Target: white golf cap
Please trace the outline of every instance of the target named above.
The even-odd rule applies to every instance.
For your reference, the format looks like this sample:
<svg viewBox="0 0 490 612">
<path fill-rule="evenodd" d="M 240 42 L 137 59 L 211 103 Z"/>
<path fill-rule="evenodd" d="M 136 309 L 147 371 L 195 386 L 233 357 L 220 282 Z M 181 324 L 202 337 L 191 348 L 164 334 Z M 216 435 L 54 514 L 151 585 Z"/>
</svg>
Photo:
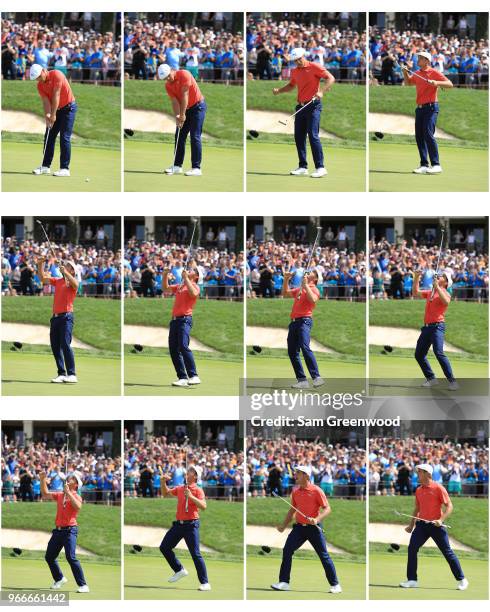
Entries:
<svg viewBox="0 0 490 612">
<path fill-rule="evenodd" d="M 162 80 L 166 79 L 169 75 L 171 70 L 170 66 L 167 64 L 162 64 L 158 66 L 158 77 L 161 81 Z"/>
<path fill-rule="evenodd" d="M 452 274 L 450 270 L 445 270 L 443 273 L 447 281 L 447 288 L 449 288 L 452 286 L 453 282 L 452 278 Z"/>
<path fill-rule="evenodd" d="M 36 80 L 40 75 L 43 69 L 41 65 L 37 64 L 33 64 L 30 69 L 30 80 Z"/>
<path fill-rule="evenodd" d="M 426 51 L 419 51 L 418 53 L 417 51 L 417 56 L 426 58 L 429 61 L 433 60 L 432 59 L 432 57 L 430 53 Z"/>
<path fill-rule="evenodd" d="M 192 470 L 191 469 L 195 471 L 197 475 L 197 480 L 200 481 L 202 477 L 202 469 L 200 466 L 196 465 L 190 465 L 188 468 L 188 470 Z"/>
<path fill-rule="evenodd" d="M 72 472 L 67 475 L 66 480 L 73 477 L 76 479 L 78 485 L 78 489 L 81 489 L 83 484 L 81 479 L 76 472 Z"/>
<path fill-rule="evenodd" d="M 293 49 L 290 55 L 291 60 L 295 61 L 305 56 L 306 50 L 303 48 L 299 48 L 299 47 Z"/>
<path fill-rule="evenodd" d="M 299 466 L 295 466 L 294 470 L 297 471 L 303 472 L 304 473 L 308 476 L 311 476 L 311 469 L 309 466 L 297 465 Z"/>
<path fill-rule="evenodd" d="M 418 470 L 422 470 L 428 472 L 432 477 L 433 472 L 433 468 L 431 465 L 427 464 L 420 464 L 416 466 L 417 471 Z"/>
</svg>

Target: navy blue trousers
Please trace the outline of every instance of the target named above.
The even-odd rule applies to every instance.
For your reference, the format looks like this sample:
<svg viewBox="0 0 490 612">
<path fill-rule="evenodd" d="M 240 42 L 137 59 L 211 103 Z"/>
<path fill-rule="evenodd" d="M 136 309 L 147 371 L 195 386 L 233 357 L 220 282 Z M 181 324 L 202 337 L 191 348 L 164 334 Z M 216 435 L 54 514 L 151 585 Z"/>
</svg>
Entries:
<svg viewBox="0 0 490 612">
<path fill-rule="evenodd" d="M 192 316 L 188 316 L 170 321 L 169 332 L 169 349 L 171 357 L 178 379 L 186 379 L 197 375 L 196 365 L 193 354 L 189 347 L 190 339 L 190 332 L 192 328 Z"/>
<path fill-rule="evenodd" d="M 175 159 L 175 165 L 181 167 L 183 164 L 185 156 L 185 147 L 187 138 L 190 133 L 191 155 L 191 160 L 192 168 L 200 168 L 202 160 L 202 142 L 201 138 L 203 126 L 207 110 L 207 106 L 205 100 L 202 101 L 187 109 L 186 114 L 186 119 L 180 131 Z M 175 142 L 177 142 L 178 129 L 175 134 Z"/>
<path fill-rule="evenodd" d="M 60 530 L 54 529 L 46 550 L 45 559 L 50 569 L 54 581 L 58 581 L 63 578 L 63 574 L 59 566 L 57 558 L 64 547 L 66 559 L 69 564 L 76 582 L 78 586 L 82 586 L 86 584 L 84 574 L 80 563 L 76 556 L 76 548 L 78 531 L 78 527 L 75 526 Z"/>
<path fill-rule="evenodd" d="M 73 349 L 71 347 L 72 336 L 74 323 L 74 318 L 73 313 L 69 313 L 56 317 L 52 317 L 50 323 L 50 339 L 51 349 L 56 362 L 58 375 L 76 375 L 75 362 Z"/>
<path fill-rule="evenodd" d="M 71 140 L 75 118 L 77 111 L 77 105 L 74 101 L 57 111 L 56 120 L 49 133 L 42 165 L 46 167 L 50 167 L 54 156 L 56 137 L 60 134 L 60 168 L 65 169 L 69 169 L 71 157 Z M 47 130 L 46 128 L 44 140 L 46 143 Z"/>
<path fill-rule="evenodd" d="M 422 108 L 417 108 L 415 114 L 415 135 L 420 157 L 420 166 L 429 166 L 429 158 L 432 166 L 439 165 L 439 159 L 438 146 L 435 137 L 435 132 L 439 106 L 438 102 Z"/>
<path fill-rule="evenodd" d="M 322 104 L 319 99 L 309 105 L 298 113 L 295 117 L 294 132 L 295 142 L 299 160 L 299 167 L 304 168 L 308 168 L 307 157 L 307 136 L 309 140 L 314 163 L 316 169 L 324 167 L 324 158 L 322 146 L 319 135 L 321 113 L 322 109 Z M 302 107 L 298 104 L 295 109 L 297 111 Z"/>
<path fill-rule="evenodd" d="M 449 381 L 453 381 L 454 377 L 449 359 L 444 353 L 444 345 L 445 323 L 436 323 L 438 324 L 424 325 L 421 329 L 421 333 L 417 342 L 415 353 L 415 357 L 427 380 L 435 379 L 435 375 L 427 358 L 428 351 L 432 345 L 433 351 L 443 371 L 445 376 Z"/>
<path fill-rule="evenodd" d="M 336 573 L 335 567 L 327 549 L 326 541 L 323 533 L 319 527 L 314 525 L 303 526 L 295 524 L 289 534 L 284 547 L 279 577 L 279 581 L 289 583 L 290 579 L 293 554 L 308 540 L 320 559 L 325 572 L 326 577 L 331 587 L 339 583 Z"/>
<path fill-rule="evenodd" d="M 300 352 L 302 352 L 308 370 L 312 379 L 318 378 L 320 375 L 316 359 L 313 352 L 310 347 L 310 337 L 313 321 L 311 318 L 307 317 L 290 322 L 287 340 L 288 350 L 288 354 L 296 376 L 297 380 L 306 380 L 306 378 L 300 356 Z"/>
<path fill-rule="evenodd" d="M 189 522 L 181 523 L 178 521 L 174 521 L 171 527 L 164 537 L 160 545 L 160 550 L 175 574 L 184 568 L 176 556 L 173 550 L 183 538 L 193 560 L 196 570 L 199 582 L 205 585 L 208 581 L 207 570 L 204 560 L 200 551 L 199 540 L 199 520 L 195 520 Z"/>
<path fill-rule="evenodd" d="M 417 557 L 418 551 L 425 543 L 430 538 L 432 538 L 448 563 L 453 574 L 456 580 L 461 580 L 465 577 L 458 558 L 450 546 L 448 535 L 446 529 L 427 523 L 417 521 L 416 525 L 411 535 L 408 551 L 407 572 L 407 579 L 417 581 Z"/>
</svg>

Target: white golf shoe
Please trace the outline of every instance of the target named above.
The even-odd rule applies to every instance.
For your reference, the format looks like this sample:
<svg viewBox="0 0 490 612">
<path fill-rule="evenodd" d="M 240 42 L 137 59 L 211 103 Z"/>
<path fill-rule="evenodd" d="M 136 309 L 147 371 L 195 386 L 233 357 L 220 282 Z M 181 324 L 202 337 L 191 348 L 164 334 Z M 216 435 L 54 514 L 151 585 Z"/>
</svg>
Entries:
<svg viewBox="0 0 490 612">
<path fill-rule="evenodd" d="M 51 383 L 64 383 L 65 381 L 65 375 L 59 375 L 52 379 L 51 378 Z"/>
<path fill-rule="evenodd" d="M 38 175 L 49 174 L 51 173 L 50 167 L 40 166 L 40 167 L 33 169 L 32 172 L 34 175 Z"/>
<path fill-rule="evenodd" d="M 89 593 L 90 591 L 89 586 L 85 584 L 86 585 L 79 586 L 78 590 L 77 588 L 77 593 Z"/>
<path fill-rule="evenodd" d="M 184 173 L 186 177 L 187 176 L 201 176 L 202 174 L 202 172 L 200 168 L 192 168 Z"/>
<path fill-rule="evenodd" d="M 316 377 L 318 378 L 313 379 L 313 387 L 319 387 L 324 385 L 325 384 L 325 380 L 320 377 Z"/>
<path fill-rule="evenodd" d="M 323 168 L 318 168 L 311 174 L 311 178 L 320 178 L 327 175 L 328 173 L 326 169 L 326 168 L 321 167 Z"/>
<path fill-rule="evenodd" d="M 79 383 L 76 375 L 69 375 L 64 377 L 64 383 L 73 384 Z"/>
<path fill-rule="evenodd" d="M 431 379 L 425 379 L 427 380 L 423 383 L 422 383 L 421 387 L 426 388 L 428 388 L 436 386 L 439 384 L 439 381 L 435 378 Z"/>
<path fill-rule="evenodd" d="M 467 589 L 469 585 L 468 579 L 464 578 L 462 580 L 458 581 L 457 588 L 459 590 L 463 591 Z"/>
<path fill-rule="evenodd" d="M 331 586 L 329 591 L 330 593 L 335 594 L 342 593 L 342 588 L 340 584 L 339 584 Z"/>
<path fill-rule="evenodd" d="M 197 385 L 201 383 L 201 381 L 199 377 L 198 376 L 194 376 L 188 379 L 188 384 L 191 385 Z"/>
<path fill-rule="evenodd" d="M 297 383 L 290 385 L 295 389 L 302 389 L 309 388 L 309 383 L 307 379 L 299 381 Z"/>
<path fill-rule="evenodd" d="M 289 583 L 283 582 L 279 582 L 271 585 L 271 587 L 273 590 L 280 591 L 288 591 L 290 590 L 290 586 Z"/>
<path fill-rule="evenodd" d="M 187 576 L 188 576 L 188 571 L 184 568 L 182 568 L 182 569 L 169 578 L 168 579 L 168 583 L 173 583 L 178 581 Z"/>
<path fill-rule="evenodd" d="M 166 172 L 164 173 L 171 175 L 176 174 L 180 174 L 183 172 L 182 167 L 176 166 L 171 166 L 163 171 Z"/>
<path fill-rule="evenodd" d="M 421 166 L 413 170 L 413 173 L 418 174 L 427 174 L 428 172 L 428 167 L 424 166 Z"/>
<path fill-rule="evenodd" d="M 204 584 L 200 584 L 200 585 L 198 588 L 199 591 L 211 591 L 211 585 L 208 583 L 202 583 Z"/>
<path fill-rule="evenodd" d="M 58 170 L 53 173 L 53 176 L 58 177 L 70 177 L 70 173 L 69 169 L 63 168 Z"/>
<path fill-rule="evenodd" d="M 427 174 L 437 174 L 442 173 L 442 168 L 440 165 L 436 165 L 427 169 Z"/>
<path fill-rule="evenodd" d="M 67 578 L 63 576 L 59 581 L 55 581 L 50 588 L 53 590 L 57 590 L 61 589 L 64 584 L 68 582 L 68 580 Z"/>
<path fill-rule="evenodd" d="M 414 580 L 406 580 L 408 581 L 401 582 L 399 586 L 403 588 L 417 588 L 418 586 L 418 582 Z"/>
<path fill-rule="evenodd" d="M 181 387 L 187 387 L 189 386 L 189 382 L 188 379 L 179 379 L 179 380 L 172 382 L 172 386 Z"/>
<path fill-rule="evenodd" d="M 290 175 L 299 176 L 307 176 L 308 174 L 308 170 L 309 169 L 305 168 L 298 167 L 297 169 L 290 171 Z"/>
<path fill-rule="evenodd" d="M 450 381 L 448 386 L 449 390 L 457 390 L 459 389 L 459 385 L 457 381 L 453 380 L 454 381 Z"/>
</svg>

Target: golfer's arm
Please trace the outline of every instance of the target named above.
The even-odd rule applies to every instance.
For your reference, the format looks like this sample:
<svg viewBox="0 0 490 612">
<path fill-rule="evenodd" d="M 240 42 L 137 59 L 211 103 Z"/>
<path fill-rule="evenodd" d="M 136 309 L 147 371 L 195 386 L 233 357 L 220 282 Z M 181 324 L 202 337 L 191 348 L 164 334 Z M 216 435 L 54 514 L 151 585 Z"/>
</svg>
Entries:
<svg viewBox="0 0 490 612">
<path fill-rule="evenodd" d="M 290 289 L 289 288 L 289 283 L 290 279 L 286 279 L 286 277 L 283 282 L 282 291 L 281 293 L 282 297 L 292 297 L 292 294 Z"/>
<path fill-rule="evenodd" d="M 404 84 L 410 86 L 415 85 L 413 84 L 415 83 L 411 82 L 408 70 L 402 69 L 403 78 L 404 80 Z"/>
<path fill-rule="evenodd" d="M 283 522 L 282 526 L 284 529 L 289 525 L 293 518 L 295 513 L 295 509 L 291 508 L 286 515 L 286 516 Z"/>
<path fill-rule="evenodd" d="M 436 285 L 436 290 L 438 295 L 441 300 L 446 306 L 449 305 L 450 301 L 450 296 L 445 289 L 441 287 L 438 285 Z"/>
<path fill-rule="evenodd" d="M 331 512 L 331 508 L 330 505 L 325 506 L 327 507 L 320 508 L 320 510 L 316 518 L 318 523 L 323 521 Z"/>
<path fill-rule="evenodd" d="M 172 97 L 170 97 L 171 102 L 173 111 L 175 116 L 179 115 L 180 113 L 180 106 L 179 102 L 176 98 Z"/>
<path fill-rule="evenodd" d="M 436 81 L 437 85 L 437 87 L 443 88 L 447 88 L 448 89 L 453 87 L 453 83 L 443 75 L 441 76 L 444 76 L 444 80 L 440 81 Z"/>
<path fill-rule="evenodd" d="M 71 287 L 76 291 L 78 290 L 79 285 L 78 280 L 74 277 L 65 269 L 63 271 L 63 275 L 68 282 Z"/>
<path fill-rule="evenodd" d="M 161 483 L 161 492 L 163 497 L 172 497 L 171 491 L 169 487 L 167 486 L 167 482 L 166 480 L 162 478 Z"/>
<path fill-rule="evenodd" d="M 182 98 L 180 102 L 180 114 L 184 116 L 188 107 L 189 94 L 189 90 L 188 87 L 184 87 L 182 91 Z"/>
<path fill-rule="evenodd" d="M 446 504 L 442 504 L 441 509 L 442 511 L 440 520 L 443 522 L 452 514 L 453 510 L 453 505 L 451 501 L 450 501 Z"/>
<path fill-rule="evenodd" d="M 67 495 L 70 501 L 71 506 L 76 510 L 80 510 L 82 506 L 82 501 L 77 498 L 76 498 L 72 492 L 73 491 L 69 491 L 66 495 Z"/>
<path fill-rule="evenodd" d="M 189 278 L 187 276 L 184 280 L 184 282 L 190 294 L 191 294 L 195 297 L 199 295 L 199 289 L 196 289 Z"/>
<path fill-rule="evenodd" d="M 200 499 L 195 496 L 191 494 L 189 494 L 189 498 L 199 509 L 203 511 L 206 510 L 207 506 L 205 499 Z"/>
<path fill-rule="evenodd" d="M 51 494 L 49 493 L 47 484 L 46 480 L 42 480 L 44 481 L 41 481 L 41 496 L 43 500 L 51 500 L 53 499 Z"/>
<path fill-rule="evenodd" d="M 419 517 L 418 516 L 419 512 L 419 506 L 417 500 L 415 500 L 414 508 L 412 513 L 414 517 Z M 415 525 L 416 521 L 416 519 L 414 518 L 412 518 L 410 522 L 410 527 L 413 529 Z"/>
<path fill-rule="evenodd" d="M 163 276 L 163 280 L 162 278 L 163 284 L 163 288 L 166 290 L 170 289 L 169 288 L 168 277 L 168 273 L 164 273 Z"/>
<path fill-rule="evenodd" d="M 51 105 L 51 111 L 52 115 L 55 115 L 58 109 L 59 105 L 60 97 L 61 87 L 58 87 L 54 89 L 53 95 L 53 99 Z"/>
<path fill-rule="evenodd" d="M 39 262 L 37 265 L 37 269 L 40 280 L 42 284 L 45 284 L 49 282 L 50 278 L 50 277 L 45 274 L 44 269 L 44 262 Z"/>
<path fill-rule="evenodd" d="M 287 93 L 294 90 L 295 89 L 295 85 L 290 84 L 292 83 L 287 83 L 287 84 L 283 86 L 284 87 L 278 89 L 278 94 Z"/>
<path fill-rule="evenodd" d="M 423 296 L 422 295 L 419 288 L 420 284 L 420 276 L 415 276 L 414 279 L 412 293 L 414 295 L 417 297 L 421 298 Z"/>
<path fill-rule="evenodd" d="M 312 291 L 311 287 L 307 284 L 306 283 L 305 290 L 306 288 L 307 298 L 309 302 L 314 304 L 315 303 L 318 301 L 318 296 Z"/>
<path fill-rule="evenodd" d="M 327 75 L 327 76 L 322 79 L 319 83 L 319 91 L 322 93 L 328 92 L 331 88 L 335 82 L 335 77 L 328 71 L 326 71 Z"/>
<path fill-rule="evenodd" d="M 46 97 L 45 96 L 41 96 L 42 104 L 43 104 L 44 114 L 46 115 L 51 113 L 51 104 L 50 100 Z"/>
</svg>

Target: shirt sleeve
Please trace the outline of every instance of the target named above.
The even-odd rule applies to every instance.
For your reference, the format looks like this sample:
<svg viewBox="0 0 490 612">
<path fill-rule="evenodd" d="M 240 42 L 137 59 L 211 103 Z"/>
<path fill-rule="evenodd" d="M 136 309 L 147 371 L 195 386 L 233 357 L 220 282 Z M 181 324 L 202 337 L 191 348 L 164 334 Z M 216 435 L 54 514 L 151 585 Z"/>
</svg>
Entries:
<svg viewBox="0 0 490 612">
<path fill-rule="evenodd" d="M 51 74 L 51 80 L 53 88 L 54 89 L 61 87 L 64 78 L 62 74 L 58 71 L 52 71 Z"/>
<path fill-rule="evenodd" d="M 436 81 L 440 81 L 441 82 L 446 80 L 446 78 L 443 74 L 436 70 L 432 70 L 431 73 L 431 79 Z"/>
<path fill-rule="evenodd" d="M 58 283 L 60 279 L 51 277 L 49 280 L 49 284 L 53 286 L 56 286 Z"/>
<path fill-rule="evenodd" d="M 301 291 L 301 288 L 295 288 L 290 290 L 291 295 L 296 298 Z"/>
<path fill-rule="evenodd" d="M 169 288 L 170 291 L 175 294 L 177 292 L 178 286 L 179 285 L 170 285 Z"/>
<path fill-rule="evenodd" d="M 424 290 L 420 291 L 420 293 L 423 298 L 427 298 L 431 295 L 431 291 L 427 290 Z"/>
<path fill-rule="evenodd" d="M 321 488 L 317 487 L 317 496 L 318 502 L 320 506 L 325 508 L 329 506 L 328 501 L 324 492 Z"/>
<path fill-rule="evenodd" d="M 324 67 L 319 64 L 312 64 L 315 68 L 314 72 L 315 74 L 319 79 L 328 77 L 328 72 Z"/>
<path fill-rule="evenodd" d="M 439 491 L 441 502 L 442 504 L 447 505 L 450 503 L 450 498 L 448 493 L 446 489 L 442 486 L 439 487 Z"/>
<path fill-rule="evenodd" d="M 203 500 L 205 499 L 205 495 L 203 489 L 202 489 L 199 487 L 198 487 L 195 494 L 195 497 L 201 500 Z"/>
<path fill-rule="evenodd" d="M 177 497 L 180 489 L 182 488 L 180 485 L 169 490 L 170 494 L 173 496 Z"/>
<path fill-rule="evenodd" d="M 183 87 L 185 86 L 190 87 L 192 83 L 192 76 L 190 72 L 184 71 L 182 71 L 181 80 L 181 86 Z"/>
</svg>

